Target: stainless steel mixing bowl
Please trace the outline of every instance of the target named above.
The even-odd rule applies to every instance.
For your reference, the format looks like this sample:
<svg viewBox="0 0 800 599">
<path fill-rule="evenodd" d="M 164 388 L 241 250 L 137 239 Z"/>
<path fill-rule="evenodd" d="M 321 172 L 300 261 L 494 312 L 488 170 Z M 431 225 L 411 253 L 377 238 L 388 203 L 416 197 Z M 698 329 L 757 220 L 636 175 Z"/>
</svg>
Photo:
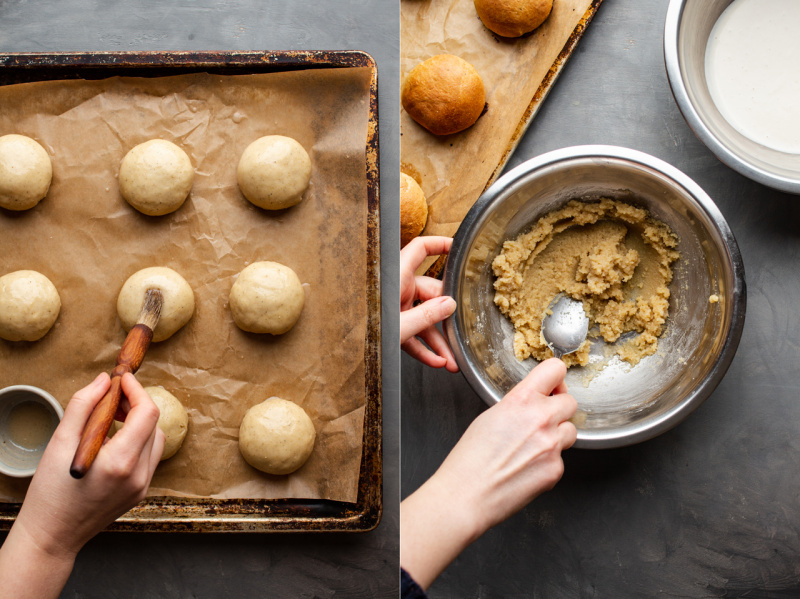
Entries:
<svg viewBox="0 0 800 599">
<path fill-rule="evenodd" d="M 789 193 L 800 194 L 800 155 L 781 152 L 764 146 L 744 136 L 732 127 L 719 112 L 710 95 L 705 74 L 705 50 L 710 33 L 719 16 L 733 0 L 671 0 L 667 12 L 664 36 L 664 51 L 667 74 L 676 101 L 685 119 L 698 138 L 723 162 L 743 175 L 760 183 Z"/>
<path fill-rule="evenodd" d="M 502 249 L 502 243 L 528 229 L 538 218 L 574 199 L 617 198 L 646 208 L 656 218 L 669 225 L 678 237 L 681 257 L 674 266 L 669 319 L 657 352 L 633 367 L 615 357 L 605 357 L 602 342 L 592 348 L 593 362 L 587 367 L 570 369 L 566 378 L 570 391 L 579 403 L 577 448 L 606 448 L 624 446 L 652 438 L 681 422 L 709 396 L 724 375 L 737 349 L 745 318 L 746 296 L 743 262 L 733 235 L 716 205 L 693 180 L 663 161 L 637 151 L 609 146 L 579 146 L 551 152 L 523 163 L 497 180 L 473 206 L 456 234 L 444 274 L 444 293 L 457 299 L 458 309 L 443 325 L 463 374 L 477 393 L 490 405 L 496 403 L 537 364 L 534 360 L 517 361 L 512 350 L 513 327 L 494 304 L 492 261 Z M 709 303 L 711 294 L 719 295 L 719 303 Z"/>
</svg>

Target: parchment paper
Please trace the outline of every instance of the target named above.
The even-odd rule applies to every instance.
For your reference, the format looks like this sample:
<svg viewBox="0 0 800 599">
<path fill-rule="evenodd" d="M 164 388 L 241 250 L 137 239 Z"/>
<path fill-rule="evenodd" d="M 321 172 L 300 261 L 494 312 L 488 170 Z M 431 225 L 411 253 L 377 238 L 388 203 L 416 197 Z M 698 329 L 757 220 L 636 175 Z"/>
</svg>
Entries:
<svg viewBox="0 0 800 599">
<path fill-rule="evenodd" d="M 199 74 L 150 79 L 136 78 L 35 83 L 0 87 L 0 135 L 15 132 L 38 140 L 52 157 L 54 176 L 49 194 L 37 207 L 22 213 L 0 212 L 0 275 L 20 269 L 38 270 L 50 278 L 59 290 L 63 307 L 55 327 L 40 342 L 0 342 L 0 385 L 31 384 L 45 388 L 64 403 L 101 371 L 111 371 L 125 334 L 116 315 L 116 296 L 127 277 L 143 267 L 168 266 L 182 274 L 194 290 L 197 308 L 191 322 L 167 341 L 152 345 L 137 376 L 144 385 L 162 385 L 183 401 L 190 415 L 189 432 L 179 454 L 159 465 L 148 494 L 224 498 L 320 498 L 356 502 L 365 405 L 366 263 L 367 198 L 365 156 L 368 121 L 370 69 L 352 68 L 234 76 Z M 310 414 L 317 431 L 316 446 L 308 462 L 292 476 L 269 476 L 249 467 L 238 451 L 238 428 L 246 409 L 274 395 L 296 402 Z M 196 170 L 191 196 L 176 213 L 149 218 L 132 209 L 119 194 L 116 177 L 121 159 L 134 145 L 158 137 L 173 141 L 187 152 Z M 311 185 L 300 205 L 280 212 L 266 212 L 247 203 L 237 187 L 235 166 L 248 143 L 268 133 L 295 137 L 311 155 Z M 307 293 L 302 317 L 290 332 L 279 336 L 245 334 L 234 325 L 228 306 L 228 294 L 236 276 L 247 264 L 262 260 L 278 261 L 295 269 Z M 0 476 L 0 501 L 21 501 L 28 483 Z"/>
<path fill-rule="evenodd" d="M 471 128 L 457 134 L 442 137 L 433 135 L 419 125 L 403 110 L 401 116 L 401 169 L 420 183 L 429 203 L 429 218 L 423 234 L 453 236 L 467 212 L 481 194 L 506 152 L 537 90 L 575 28 L 591 5 L 593 0 L 556 0 L 548 19 L 530 35 L 516 39 L 499 37 L 483 26 L 471 0 L 403 0 L 401 4 L 401 69 L 403 81 L 412 68 L 429 57 L 443 53 L 454 54 L 471 63 L 481 75 L 485 86 L 488 109 Z M 419 270 L 424 271 L 435 259 L 428 259 Z"/>
</svg>

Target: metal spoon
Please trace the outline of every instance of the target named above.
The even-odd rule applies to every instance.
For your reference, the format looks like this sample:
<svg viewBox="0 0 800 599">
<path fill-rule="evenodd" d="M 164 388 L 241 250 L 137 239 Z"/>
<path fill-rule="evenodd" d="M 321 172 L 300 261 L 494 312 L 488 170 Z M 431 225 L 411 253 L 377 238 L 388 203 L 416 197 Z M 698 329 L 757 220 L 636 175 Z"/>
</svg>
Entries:
<svg viewBox="0 0 800 599">
<path fill-rule="evenodd" d="M 556 357 L 560 359 L 564 355 L 576 351 L 584 341 L 588 332 L 589 320 L 585 313 L 582 302 L 573 299 L 563 293 L 559 293 L 548 306 L 548 313 L 542 321 L 542 334 L 546 344 L 550 347 Z"/>
</svg>

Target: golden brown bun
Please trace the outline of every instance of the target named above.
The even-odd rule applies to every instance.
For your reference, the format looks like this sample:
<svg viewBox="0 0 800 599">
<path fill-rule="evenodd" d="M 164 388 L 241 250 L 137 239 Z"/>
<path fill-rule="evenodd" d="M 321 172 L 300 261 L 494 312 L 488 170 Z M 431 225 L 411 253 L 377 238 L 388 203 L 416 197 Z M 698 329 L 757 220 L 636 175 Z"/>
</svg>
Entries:
<svg viewBox="0 0 800 599">
<path fill-rule="evenodd" d="M 403 107 L 411 117 L 421 125 L 436 135 L 446 135 L 459 132 L 473 125 L 483 111 L 485 104 L 485 89 L 481 78 L 473 66 L 459 57 L 447 54 L 440 54 L 432 57 L 416 66 L 408 75 L 402 89 L 401 98 Z"/>
<path fill-rule="evenodd" d="M 421 233 L 425 226 L 427 220 L 428 210 L 426 199 L 422 190 L 415 180 L 404 173 L 401 173 L 400 188 L 401 237 L 401 247 L 407 245 L 410 241 Z"/>
<path fill-rule="evenodd" d="M 518 37 L 536 29 L 546 20 L 550 13 L 553 5 L 553 0 L 474 0 L 476 10 L 481 20 L 488 29 L 499 35 L 506 37 Z"/>
</svg>

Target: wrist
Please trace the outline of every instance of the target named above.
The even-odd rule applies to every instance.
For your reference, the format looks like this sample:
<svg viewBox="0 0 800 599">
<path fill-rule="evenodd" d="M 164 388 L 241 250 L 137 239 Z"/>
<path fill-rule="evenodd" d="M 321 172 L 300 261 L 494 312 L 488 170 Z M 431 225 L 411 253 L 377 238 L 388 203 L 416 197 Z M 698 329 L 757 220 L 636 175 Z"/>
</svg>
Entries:
<svg viewBox="0 0 800 599">
<path fill-rule="evenodd" d="M 502 486 L 503 475 L 475 452 L 480 447 L 475 438 L 468 438 L 470 428 L 450 453 L 432 478 L 444 487 L 451 489 L 455 497 L 452 502 L 457 504 L 462 524 L 470 533 L 472 542 L 484 534 L 498 522 L 503 519 L 500 515 L 501 507 L 497 502 L 498 488 Z"/>
<path fill-rule="evenodd" d="M 472 485 L 465 484 L 451 473 L 440 469 L 427 481 L 423 487 L 430 496 L 431 503 L 436 502 L 439 517 L 447 527 L 453 538 L 458 540 L 462 550 L 480 537 L 487 529 L 481 503 L 473 493 Z"/>
<path fill-rule="evenodd" d="M 11 529 L 0 550 L 0 578 L 3 582 L 0 592 L 0 599 L 56 599 L 60 594 L 72 570 L 76 554 L 69 551 L 51 551 L 40 544 L 18 521 Z"/>
<path fill-rule="evenodd" d="M 42 564 L 46 563 L 55 568 L 67 567 L 71 570 L 80 547 L 74 547 L 60 543 L 45 531 L 41 530 L 37 523 L 29 522 L 26 516 L 24 505 L 9 533 L 9 541 L 13 538 L 14 546 L 30 555 Z"/>
<path fill-rule="evenodd" d="M 436 474 L 421 487 L 401 503 L 401 565 L 423 589 L 427 589 L 438 576 L 464 549 L 484 532 L 479 519 L 475 517 L 472 504 L 462 501 L 459 485 L 455 485 L 445 476 Z"/>
</svg>

